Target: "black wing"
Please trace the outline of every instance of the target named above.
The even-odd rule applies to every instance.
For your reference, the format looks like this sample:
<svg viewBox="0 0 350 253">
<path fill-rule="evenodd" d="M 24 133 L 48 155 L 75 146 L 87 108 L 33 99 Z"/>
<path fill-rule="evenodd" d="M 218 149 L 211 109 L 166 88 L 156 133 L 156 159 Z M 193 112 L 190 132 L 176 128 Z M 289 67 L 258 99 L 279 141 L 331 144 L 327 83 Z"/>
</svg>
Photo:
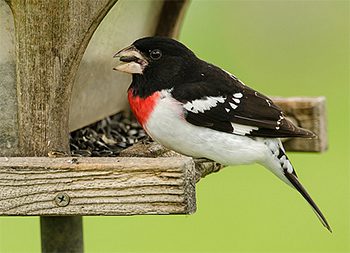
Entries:
<svg viewBox="0 0 350 253">
<path fill-rule="evenodd" d="M 302 137 L 311 138 L 316 136 L 312 132 L 298 127 L 286 118 L 280 108 L 273 103 L 271 99 L 248 87 L 243 84 L 234 76 L 224 72 L 218 74 L 216 69 L 216 75 L 205 77 L 200 81 L 191 83 L 183 84 L 179 87 L 175 87 L 172 91 L 172 95 L 183 104 L 186 120 L 194 125 L 206 127 L 219 131 L 243 135 L 262 137 Z"/>
</svg>

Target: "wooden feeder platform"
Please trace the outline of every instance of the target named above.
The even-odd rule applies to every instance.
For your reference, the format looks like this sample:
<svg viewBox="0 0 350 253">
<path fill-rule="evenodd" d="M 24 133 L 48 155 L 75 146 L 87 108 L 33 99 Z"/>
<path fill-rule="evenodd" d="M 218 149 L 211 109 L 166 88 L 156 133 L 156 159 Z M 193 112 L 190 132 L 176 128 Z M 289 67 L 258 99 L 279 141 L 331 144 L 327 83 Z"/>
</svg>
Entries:
<svg viewBox="0 0 350 253">
<path fill-rule="evenodd" d="M 3 47 L 0 56 L 0 99 L 6 106 L 0 113 L 0 182 L 0 216 L 41 216 L 42 252 L 83 252 L 82 229 L 82 215 L 192 214 L 196 209 L 195 185 L 201 178 L 222 168 L 218 163 L 202 159 L 192 159 L 168 150 L 155 143 L 138 143 L 122 152 L 121 157 L 105 158 L 70 157 L 61 154 L 69 154 L 69 132 L 97 121 L 107 116 L 127 109 L 125 91 L 131 80 L 124 75 L 112 72 L 112 55 L 117 49 L 127 45 L 137 38 L 149 35 L 177 36 L 188 0 L 166 1 L 138 1 L 144 8 L 131 8 L 134 1 L 112 0 L 65 0 L 57 1 L 35 0 L 0 0 L 0 21 L 5 25 L 0 28 L 0 43 Z M 323 152 L 327 147 L 325 108 L 325 97 L 311 98 L 273 98 L 290 118 L 300 126 L 315 132 L 320 138 L 309 140 L 296 138 L 284 140 L 286 149 L 292 151 Z M 128 11 L 139 11 L 133 16 Z M 131 16 L 134 23 L 129 22 Z"/>
</svg>

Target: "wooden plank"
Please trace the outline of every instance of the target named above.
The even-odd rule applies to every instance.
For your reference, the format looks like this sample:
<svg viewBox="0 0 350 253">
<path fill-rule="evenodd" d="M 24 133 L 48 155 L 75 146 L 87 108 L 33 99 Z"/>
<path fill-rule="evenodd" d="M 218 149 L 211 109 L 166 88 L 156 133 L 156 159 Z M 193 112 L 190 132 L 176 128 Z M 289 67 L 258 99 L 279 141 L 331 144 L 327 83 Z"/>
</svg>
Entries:
<svg viewBox="0 0 350 253">
<path fill-rule="evenodd" d="M 170 150 L 155 142 L 151 141 L 142 141 L 144 142 L 139 142 L 132 146 L 122 151 L 120 154 L 121 157 L 147 157 L 151 158 L 166 157 L 187 157 L 174 151 Z M 198 182 L 202 178 L 203 178 L 209 174 L 217 172 L 224 167 L 216 162 L 206 159 L 200 158 L 202 159 L 193 159 L 195 166 L 195 181 Z"/>
<path fill-rule="evenodd" d="M 185 157 L 173 157 L 153 159 L 149 158 L 80 158 L 14 157 L 8 158 L 0 157 L 0 215 L 106 215 L 164 214 L 189 214 L 194 212 L 196 208 L 195 195 L 195 173 L 192 159 Z"/>
<path fill-rule="evenodd" d="M 326 107 L 326 101 L 325 97 L 287 97 L 289 98 L 274 97 L 273 100 L 284 111 L 286 115 L 290 118 L 299 126 L 310 130 L 315 133 L 318 137 L 313 139 L 297 138 L 293 138 L 284 140 L 284 145 L 287 151 L 293 151 L 322 152 L 327 150 L 328 144 L 327 130 Z"/>
</svg>

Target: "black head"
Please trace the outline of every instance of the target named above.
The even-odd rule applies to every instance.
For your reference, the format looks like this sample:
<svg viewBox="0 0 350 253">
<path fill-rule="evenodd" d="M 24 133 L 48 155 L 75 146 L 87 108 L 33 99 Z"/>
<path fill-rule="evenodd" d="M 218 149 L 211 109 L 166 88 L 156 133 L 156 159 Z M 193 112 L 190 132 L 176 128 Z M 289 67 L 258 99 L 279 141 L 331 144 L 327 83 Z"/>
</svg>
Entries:
<svg viewBox="0 0 350 253">
<path fill-rule="evenodd" d="M 171 58 L 188 57 L 194 57 L 193 52 L 181 43 L 173 39 L 165 37 L 146 37 L 135 41 L 133 45 L 147 57 L 153 62 L 156 62 L 157 60 L 161 60 L 165 61 Z M 154 56 L 160 56 L 156 53 L 153 53 L 159 51 L 163 54 L 159 58 L 153 59 Z"/>
<path fill-rule="evenodd" d="M 179 79 L 185 78 L 192 68 L 198 60 L 192 51 L 178 41 L 164 37 L 146 37 L 135 41 L 132 45 L 118 52 L 115 56 L 120 58 L 121 64 L 113 69 L 133 74 L 133 86 L 135 83 L 143 89 L 148 89 L 147 85 L 152 85 L 152 89 L 157 90 L 167 88 L 171 88 L 174 82 L 179 81 Z"/>
</svg>

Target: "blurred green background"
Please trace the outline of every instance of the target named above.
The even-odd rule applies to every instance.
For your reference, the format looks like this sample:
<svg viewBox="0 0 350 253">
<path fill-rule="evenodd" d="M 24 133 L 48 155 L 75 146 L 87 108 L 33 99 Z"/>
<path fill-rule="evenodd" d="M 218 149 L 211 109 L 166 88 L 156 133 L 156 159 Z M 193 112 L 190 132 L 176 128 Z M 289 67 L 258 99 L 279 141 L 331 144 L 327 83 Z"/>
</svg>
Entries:
<svg viewBox="0 0 350 253">
<path fill-rule="evenodd" d="M 294 153 L 289 154 L 301 180 L 324 212 L 333 229 L 333 234 L 328 233 L 321 225 L 308 205 L 297 192 L 288 187 L 269 172 L 258 165 L 231 167 L 207 177 L 197 185 L 198 212 L 190 216 L 84 217 L 84 236 L 86 253 L 105 252 L 344 252 L 350 252 L 349 211 L 349 132 L 349 1 L 214 1 L 194 0 L 189 7 L 179 39 L 188 46 L 201 58 L 220 66 L 233 73 L 250 86 L 268 95 L 291 96 L 327 96 L 329 150 L 324 154 Z M 0 253 L 25 252 L 40 252 L 39 221 L 38 217 L 28 218 L 1 217 L 0 222 Z"/>
</svg>

